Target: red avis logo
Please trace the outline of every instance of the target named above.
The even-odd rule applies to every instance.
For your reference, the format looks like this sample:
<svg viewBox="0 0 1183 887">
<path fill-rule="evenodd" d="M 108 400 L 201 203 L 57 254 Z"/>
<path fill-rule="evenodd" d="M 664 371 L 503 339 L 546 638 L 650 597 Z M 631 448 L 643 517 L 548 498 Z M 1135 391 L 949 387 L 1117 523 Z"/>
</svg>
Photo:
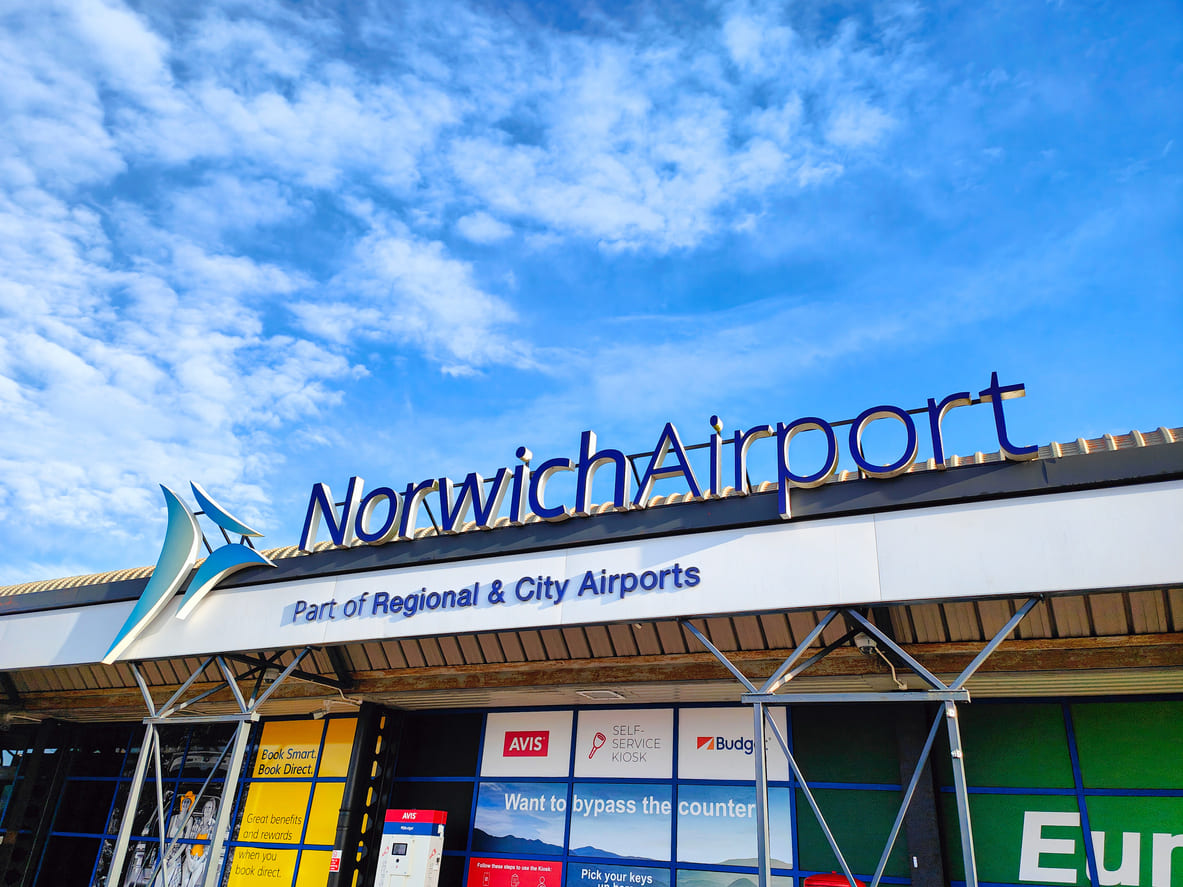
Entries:
<svg viewBox="0 0 1183 887">
<path fill-rule="evenodd" d="M 506 731 L 503 749 L 503 757 L 526 757 L 533 756 L 544 757 L 548 755 L 549 737 L 549 730 L 541 731 Z"/>
</svg>

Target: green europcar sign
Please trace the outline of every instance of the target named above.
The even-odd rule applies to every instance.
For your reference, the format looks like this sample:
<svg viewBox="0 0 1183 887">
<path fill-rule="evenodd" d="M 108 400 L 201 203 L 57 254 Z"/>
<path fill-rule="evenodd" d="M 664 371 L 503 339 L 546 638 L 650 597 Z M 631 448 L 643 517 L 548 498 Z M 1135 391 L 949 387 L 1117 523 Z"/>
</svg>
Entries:
<svg viewBox="0 0 1183 887">
<path fill-rule="evenodd" d="M 1183 701 L 1155 702 L 1089 702 L 1065 704 L 977 704 L 962 708 L 965 757 L 979 880 L 1001 884 L 1077 885 L 1123 885 L 1127 887 L 1178 887 L 1183 884 Z M 951 880 L 963 880 L 959 830 L 949 778 L 945 773 L 943 809 Z M 1090 879 L 1090 866 L 1097 866 L 1097 881 Z"/>
</svg>

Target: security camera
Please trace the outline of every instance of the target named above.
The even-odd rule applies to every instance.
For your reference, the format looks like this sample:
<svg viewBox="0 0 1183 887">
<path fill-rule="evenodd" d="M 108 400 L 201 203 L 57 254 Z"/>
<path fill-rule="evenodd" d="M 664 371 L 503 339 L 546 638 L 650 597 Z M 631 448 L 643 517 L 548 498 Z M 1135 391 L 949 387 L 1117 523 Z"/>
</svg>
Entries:
<svg viewBox="0 0 1183 887">
<path fill-rule="evenodd" d="M 877 641 L 865 633 L 860 633 L 855 636 L 854 640 L 857 648 L 863 655 L 870 656 L 876 655 L 878 648 Z"/>
</svg>

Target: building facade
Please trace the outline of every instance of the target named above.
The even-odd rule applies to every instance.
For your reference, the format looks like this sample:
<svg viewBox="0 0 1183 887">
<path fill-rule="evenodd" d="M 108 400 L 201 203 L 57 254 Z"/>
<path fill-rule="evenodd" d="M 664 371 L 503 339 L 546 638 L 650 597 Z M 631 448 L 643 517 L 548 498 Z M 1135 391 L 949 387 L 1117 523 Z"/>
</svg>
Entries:
<svg viewBox="0 0 1183 887">
<path fill-rule="evenodd" d="M 832 870 L 883 884 L 1183 885 L 1183 440 L 1171 429 L 1033 448 L 1014 447 L 999 416 L 999 453 L 946 461 L 938 446 L 944 404 L 929 402 L 937 460 L 863 468 L 801 475 L 787 466 L 794 426 L 838 439 L 810 419 L 687 449 L 668 425 L 652 453 L 632 458 L 583 438 L 578 459 L 530 459 L 492 477 L 368 489 L 355 478 L 339 503 L 325 485 L 313 490 L 301 546 L 254 553 L 250 532 L 195 486 L 199 515 L 168 490 L 171 527 L 155 569 L 0 588 L 0 885 L 317 885 L 380 883 L 386 810 L 445 812 L 440 882 L 451 887 L 727 887 L 765 882 L 783 887 Z M 764 436 L 779 444 L 778 480 L 750 485 L 742 458 Z M 224 531 L 200 561 L 183 529 L 198 517 Z M 855 453 L 861 423 L 899 416 L 879 407 L 849 424 Z"/>
</svg>

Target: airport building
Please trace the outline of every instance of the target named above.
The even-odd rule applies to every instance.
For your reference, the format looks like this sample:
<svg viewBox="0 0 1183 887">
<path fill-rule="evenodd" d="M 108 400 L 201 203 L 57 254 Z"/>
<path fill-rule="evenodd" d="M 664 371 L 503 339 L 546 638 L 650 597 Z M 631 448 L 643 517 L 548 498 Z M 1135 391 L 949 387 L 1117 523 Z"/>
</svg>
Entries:
<svg viewBox="0 0 1183 887">
<path fill-rule="evenodd" d="M 164 492 L 170 525 L 156 567 L 0 588 L 0 886 L 373 885 L 471 887 L 795 887 L 832 872 L 868 884 L 1183 886 L 1183 429 L 1169 428 L 1031 447 L 1009 439 L 1004 403 L 1024 392 L 995 378 L 986 390 L 934 399 L 917 411 L 879 404 L 845 423 L 806 417 L 724 434 L 690 447 L 666 424 L 652 452 L 629 456 L 584 433 L 577 452 L 542 460 L 524 448 L 496 474 L 367 488 L 360 478 L 312 489 L 299 544 L 272 550 L 202 488 Z M 992 411 L 996 436 L 971 457 L 946 455 L 941 423 L 952 408 Z M 884 466 L 862 456 L 862 433 L 877 421 L 897 424 L 906 441 L 899 459 Z M 776 454 L 774 478 L 751 479 L 747 461 L 760 447 Z M 806 469 L 789 461 L 797 434 L 819 443 Z M 931 442 L 932 459 L 917 462 L 918 441 Z"/>
</svg>

